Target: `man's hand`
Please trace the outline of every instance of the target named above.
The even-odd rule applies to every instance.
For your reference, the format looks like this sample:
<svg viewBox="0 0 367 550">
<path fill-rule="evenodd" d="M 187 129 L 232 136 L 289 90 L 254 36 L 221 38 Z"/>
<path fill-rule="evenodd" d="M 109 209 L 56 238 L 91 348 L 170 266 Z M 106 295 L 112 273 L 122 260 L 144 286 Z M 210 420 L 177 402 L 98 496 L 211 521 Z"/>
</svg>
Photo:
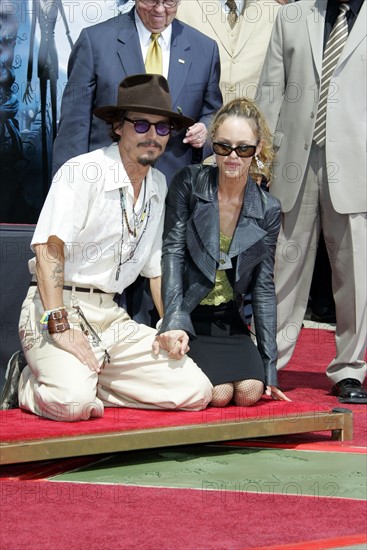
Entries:
<svg viewBox="0 0 367 550">
<path fill-rule="evenodd" d="M 189 345 L 188 347 L 189 338 L 186 332 L 182 330 L 170 330 L 158 335 L 157 335 L 152 345 L 154 355 L 158 355 L 160 350 L 162 349 L 168 352 L 168 354 L 171 358 L 180 359 L 190 350 Z"/>
<path fill-rule="evenodd" d="M 72 354 L 82 363 L 87 366 L 92 371 L 96 372 L 97 374 L 101 372 L 101 368 L 98 363 L 87 337 L 78 329 L 69 328 L 69 330 L 59 333 L 55 333 L 49 336 L 59 348 Z"/>
<path fill-rule="evenodd" d="M 206 126 L 202 123 L 199 122 L 187 129 L 185 138 L 183 139 L 183 143 L 189 144 L 193 147 L 198 148 L 202 148 L 206 142 L 207 136 L 207 130 Z"/>
</svg>

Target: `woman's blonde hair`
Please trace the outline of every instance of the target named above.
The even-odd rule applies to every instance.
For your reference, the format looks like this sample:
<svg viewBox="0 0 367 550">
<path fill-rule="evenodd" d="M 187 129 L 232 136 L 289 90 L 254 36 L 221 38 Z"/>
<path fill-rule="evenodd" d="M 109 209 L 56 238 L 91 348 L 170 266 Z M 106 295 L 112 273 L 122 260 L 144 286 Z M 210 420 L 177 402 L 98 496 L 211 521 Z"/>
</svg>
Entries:
<svg viewBox="0 0 367 550">
<path fill-rule="evenodd" d="M 269 182 L 271 175 L 272 165 L 274 154 L 272 144 L 272 137 L 266 121 L 264 117 L 254 102 L 248 98 L 244 97 L 233 100 L 222 106 L 215 116 L 210 129 L 211 140 L 215 142 L 215 136 L 220 125 L 229 117 L 234 117 L 245 118 L 248 122 L 259 142 L 262 141 L 262 148 L 260 152 L 257 156 L 259 160 L 265 167 L 258 168 L 256 160 L 254 156 L 250 166 L 250 175 L 255 179 L 263 175 Z"/>
</svg>

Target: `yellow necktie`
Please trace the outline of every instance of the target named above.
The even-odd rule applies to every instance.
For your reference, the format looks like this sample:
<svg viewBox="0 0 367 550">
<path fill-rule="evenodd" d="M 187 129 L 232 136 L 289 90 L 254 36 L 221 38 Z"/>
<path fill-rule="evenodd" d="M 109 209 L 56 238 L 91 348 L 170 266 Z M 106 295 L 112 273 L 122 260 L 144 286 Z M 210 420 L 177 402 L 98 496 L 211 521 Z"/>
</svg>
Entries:
<svg viewBox="0 0 367 550">
<path fill-rule="evenodd" d="M 151 33 L 151 41 L 149 46 L 145 63 L 146 73 L 151 74 L 162 74 L 163 70 L 162 50 L 158 40 L 160 36 L 160 33 Z"/>
</svg>

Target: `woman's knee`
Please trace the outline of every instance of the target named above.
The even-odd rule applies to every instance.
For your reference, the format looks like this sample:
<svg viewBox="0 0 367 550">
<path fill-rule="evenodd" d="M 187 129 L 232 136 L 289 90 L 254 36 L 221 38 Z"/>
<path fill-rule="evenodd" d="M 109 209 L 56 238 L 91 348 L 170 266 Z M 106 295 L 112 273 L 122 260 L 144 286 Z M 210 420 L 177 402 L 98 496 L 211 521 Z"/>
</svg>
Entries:
<svg viewBox="0 0 367 550">
<path fill-rule="evenodd" d="M 264 385 L 262 381 L 251 379 L 245 380 L 234 382 L 234 401 L 237 406 L 250 406 L 256 404 L 261 398 L 264 392 Z"/>
<path fill-rule="evenodd" d="M 227 405 L 232 400 L 234 392 L 234 387 L 232 383 L 223 383 L 225 384 L 220 384 L 213 387 L 212 399 L 210 405 L 214 407 L 223 407 Z"/>
</svg>

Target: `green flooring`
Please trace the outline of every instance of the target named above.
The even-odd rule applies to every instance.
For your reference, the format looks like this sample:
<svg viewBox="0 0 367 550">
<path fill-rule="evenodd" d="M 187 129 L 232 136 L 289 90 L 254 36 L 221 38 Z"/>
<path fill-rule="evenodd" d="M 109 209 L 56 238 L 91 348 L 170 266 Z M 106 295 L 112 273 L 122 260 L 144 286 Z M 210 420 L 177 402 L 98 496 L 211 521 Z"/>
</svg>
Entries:
<svg viewBox="0 0 367 550">
<path fill-rule="evenodd" d="M 367 457 L 362 454 L 303 451 L 276 449 L 247 448 L 210 446 L 192 446 L 140 451 L 116 454 L 77 470 L 51 477 L 51 481 L 119 484 L 137 486 L 182 488 L 191 488 L 212 491 L 232 491 L 263 494 L 272 494 L 361 499 L 367 499 Z"/>
</svg>

